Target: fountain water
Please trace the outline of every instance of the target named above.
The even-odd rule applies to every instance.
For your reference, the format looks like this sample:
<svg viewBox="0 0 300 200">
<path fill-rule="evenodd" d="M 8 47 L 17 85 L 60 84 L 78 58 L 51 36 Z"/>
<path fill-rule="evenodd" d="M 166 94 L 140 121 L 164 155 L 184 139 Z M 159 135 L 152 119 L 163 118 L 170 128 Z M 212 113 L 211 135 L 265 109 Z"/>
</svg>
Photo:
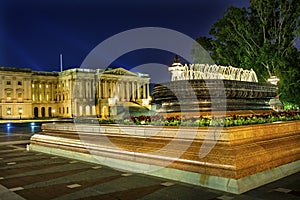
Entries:
<svg viewBox="0 0 300 200">
<path fill-rule="evenodd" d="M 275 96 L 276 96 L 276 86 L 270 84 L 258 82 L 256 74 L 252 69 L 247 70 L 230 66 L 222 66 L 203 64 L 198 64 L 182 65 L 176 55 L 173 64 L 168 68 L 172 76 L 170 82 L 161 83 L 154 86 L 153 95 L 154 102 L 161 105 L 161 111 L 166 112 L 197 111 L 225 110 L 229 111 L 242 110 L 270 110 L 269 100 Z M 214 103 L 214 107 L 212 109 L 212 97 L 216 100 L 217 104 Z"/>
<path fill-rule="evenodd" d="M 203 64 L 190 64 L 189 67 L 186 63 L 184 66 L 180 63 L 175 62 L 177 63 L 173 63 L 171 67 L 169 67 L 169 71 L 171 72 L 172 76 L 172 81 L 181 80 L 190 80 L 211 79 L 234 80 L 250 82 L 258 82 L 256 74 L 253 70 L 254 69 L 249 70 L 245 70 L 241 68 L 237 68 L 230 66 L 222 66 Z"/>
</svg>

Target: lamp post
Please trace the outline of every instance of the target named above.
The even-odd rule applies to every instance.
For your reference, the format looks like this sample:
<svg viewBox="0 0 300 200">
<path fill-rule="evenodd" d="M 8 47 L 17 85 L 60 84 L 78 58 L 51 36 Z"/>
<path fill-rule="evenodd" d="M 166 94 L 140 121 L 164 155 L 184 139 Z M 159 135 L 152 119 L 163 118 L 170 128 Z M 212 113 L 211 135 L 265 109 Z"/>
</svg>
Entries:
<svg viewBox="0 0 300 200">
<path fill-rule="evenodd" d="M 146 107 L 149 106 L 149 99 L 142 99 L 142 106 Z"/>
<path fill-rule="evenodd" d="M 55 109 L 53 109 L 52 112 L 52 116 L 54 119 L 55 115 Z"/>
<path fill-rule="evenodd" d="M 277 86 L 277 82 L 278 83 L 280 79 L 275 76 L 271 76 L 268 80 L 268 82 L 269 82 L 274 85 Z"/>
<path fill-rule="evenodd" d="M 23 113 L 22 109 L 19 109 L 19 112 L 20 118 L 21 120 L 22 111 Z"/>
<path fill-rule="evenodd" d="M 275 98 L 271 99 L 269 103 L 275 111 L 280 111 L 278 110 L 282 109 L 282 104 L 279 99 L 278 94 L 278 92 L 277 83 L 281 80 L 275 76 L 271 76 L 268 80 L 268 82 L 269 82 L 274 85 L 276 86 L 276 94 Z"/>
<path fill-rule="evenodd" d="M 114 98 L 108 98 L 108 114 L 109 118 L 111 114 L 111 107 L 115 105 L 117 100 L 117 97 L 112 97 Z"/>
</svg>

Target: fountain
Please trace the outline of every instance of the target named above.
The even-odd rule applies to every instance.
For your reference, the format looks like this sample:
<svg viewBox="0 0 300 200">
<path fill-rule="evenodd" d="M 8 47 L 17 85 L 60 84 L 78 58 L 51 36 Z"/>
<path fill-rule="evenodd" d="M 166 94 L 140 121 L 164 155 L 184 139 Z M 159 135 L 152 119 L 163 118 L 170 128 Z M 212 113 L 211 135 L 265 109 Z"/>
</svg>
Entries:
<svg viewBox="0 0 300 200">
<path fill-rule="evenodd" d="M 43 132 L 32 135 L 29 150 L 47 153 L 95 163 L 131 172 L 143 173 L 169 179 L 237 194 L 245 192 L 262 185 L 300 171 L 300 150 L 299 146 L 300 136 L 300 120 L 292 121 L 229 127 L 216 126 L 204 127 L 179 126 L 175 127 L 147 125 L 138 126 L 123 124 L 112 125 L 47 123 L 42 126 Z M 165 111 L 169 114 L 184 113 L 190 113 L 199 118 L 199 111 L 205 111 L 219 113 L 237 112 L 245 114 L 249 108 L 256 113 L 259 109 L 265 111 L 269 109 L 268 100 L 276 95 L 276 86 L 258 82 L 254 71 L 231 67 L 196 64 L 183 66 L 176 57 L 175 61 L 169 69 L 172 74 L 172 81 L 156 85 L 153 94 L 154 100 L 162 105 L 161 111 Z"/>
<path fill-rule="evenodd" d="M 176 56 L 173 64 L 168 68 L 172 75 L 171 81 L 154 85 L 153 98 L 155 103 L 161 105 L 160 111 L 169 113 L 174 112 L 213 111 L 224 110 L 228 111 L 247 110 L 252 110 L 256 111 L 261 110 L 265 111 L 270 109 L 269 100 L 275 96 L 277 88 L 273 85 L 265 83 L 259 83 L 256 74 L 252 69 L 247 70 L 230 66 L 222 66 L 203 64 L 198 64 L 182 65 L 180 62 L 178 57 Z M 216 100 L 214 106 L 212 106 L 212 99 Z"/>
</svg>

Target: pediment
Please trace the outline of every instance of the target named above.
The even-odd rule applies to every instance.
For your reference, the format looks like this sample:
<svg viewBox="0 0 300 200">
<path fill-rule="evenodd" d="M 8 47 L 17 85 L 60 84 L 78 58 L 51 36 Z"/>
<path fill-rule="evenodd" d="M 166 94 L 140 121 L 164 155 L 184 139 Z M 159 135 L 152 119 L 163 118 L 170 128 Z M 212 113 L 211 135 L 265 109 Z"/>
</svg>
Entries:
<svg viewBox="0 0 300 200">
<path fill-rule="evenodd" d="M 131 72 L 123 68 L 115 68 L 117 69 L 113 69 L 105 71 L 104 74 L 108 74 L 119 75 L 129 76 L 133 76 L 137 77 L 139 75 L 135 74 L 137 73 Z"/>
</svg>

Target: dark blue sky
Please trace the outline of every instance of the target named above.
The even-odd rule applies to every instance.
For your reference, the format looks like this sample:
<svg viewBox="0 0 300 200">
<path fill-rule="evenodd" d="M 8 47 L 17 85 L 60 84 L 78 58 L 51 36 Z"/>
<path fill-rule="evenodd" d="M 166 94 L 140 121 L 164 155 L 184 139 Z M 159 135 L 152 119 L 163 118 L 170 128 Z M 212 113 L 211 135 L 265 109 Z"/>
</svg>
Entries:
<svg viewBox="0 0 300 200">
<path fill-rule="evenodd" d="M 27 0 L 1 0 L 0 5 L 0 66 L 29 67 L 36 70 L 51 71 L 59 71 L 59 54 L 62 53 L 64 57 L 64 67 L 67 68 L 80 65 L 89 52 L 101 42 L 111 36 L 118 33 L 129 29 L 141 27 L 161 27 L 173 29 L 183 33 L 195 39 L 200 36 L 208 35 L 211 25 L 220 18 L 227 7 L 232 5 L 241 7 L 248 6 L 248 2 L 244 0 L 228 0 L 224 1 L 216 0 L 187 0 L 183 1 L 173 0 L 161 1 L 157 0 L 147 1 L 135 1 L 107 0 L 103 1 L 95 0 L 45 0 L 41 1 Z M 171 63 L 174 56 L 170 53 L 153 50 L 138 50 L 125 55 L 116 60 L 114 64 L 129 68 L 146 63 L 153 62 L 167 64 Z"/>
</svg>

